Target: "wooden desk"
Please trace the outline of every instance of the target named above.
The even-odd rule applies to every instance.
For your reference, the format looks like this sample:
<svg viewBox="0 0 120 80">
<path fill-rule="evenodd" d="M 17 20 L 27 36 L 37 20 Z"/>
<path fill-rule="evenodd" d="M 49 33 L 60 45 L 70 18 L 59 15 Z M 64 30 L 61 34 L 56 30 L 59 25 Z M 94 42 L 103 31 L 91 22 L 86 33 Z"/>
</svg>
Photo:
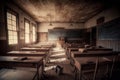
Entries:
<svg viewBox="0 0 120 80">
<path fill-rule="evenodd" d="M 110 75 L 112 75 L 113 67 L 114 67 L 115 59 L 118 54 L 118 52 L 104 53 L 105 52 L 99 53 L 84 53 L 76 52 L 72 52 L 73 56 L 72 56 L 75 62 L 74 64 L 77 69 L 79 70 L 80 74 L 80 80 L 82 75 L 82 70 L 85 66 L 85 65 L 89 67 L 90 64 L 91 66 L 91 63 L 94 67 L 94 73 L 93 80 L 95 80 L 97 71 L 98 71 L 98 67 L 99 65 L 104 63 L 106 66 L 108 63 L 112 64 L 111 68 Z M 109 56 L 113 56 L 113 58 L 112 59 L 106 58 Z"/>
<path fill-rule="evenodd" d="M 26 47 L 33 48 L 52 48 L 54 46 L 52 45 L 29 45 Z"/>
<path fill-rule="evenodd" d="M 14 69 L 1 69 L 0 72 L 0 80 L 34 80 L 34 77 L 35 71 L 22 70 Z"/>
<path fill-rule="evenodd" d="M 14 68 L 14 67 L 31 67 L 31 68 L 35 68 L 36 69 L 36 74 L 35 74 L 34 78 L 37 77 L 37 79 L 39 80 L 41 75 L 40 75 L 40 73 L 42 74 L 43 71 L 43 57 L 31 57 L 29 56 L 27 57 L 27 59 L 24 60 L 21 60 L 21 57 L 15 57 L 15 56 L 2 56 L 0 57 L 0 67 L 6 68 L 5 67 L 8 67 L 8 68 Z M 39 73 L 39 72 L 41 72 Z"/>
<path fill-rule="evenodd" d="M 50 50 L 50 48 L 34 48 L 24 47 L 20 49 L 23 51 L 34 51 L 45 52 L 49 52 Z"/>
<path fill-rule="evenodd" d="M 71 52 L 73 52 L 73 51 L 78 53 L 79 54 L 88 53 L 86 54 L 91 53 L 89 54 L 96 53 L 112 53 L 113 52 L 112 49 L 102 48 L 91 49 L 87 48 L 68 48 L 69 51 L 68 51 L 70 58 L 71 56 Z"/>
<path fill-rule="evenodd" d="M 49 58 L 51 54 L 49 53 L 51 52 L 43 52 L 29 51 L 12 51 L 8 52 L 6 55 L 2 55 L 4 56 L 8 55 L 6 56 L 21 56 L 25 57 L 26 56 L 39 57 L 43 57 L 44 63 L 45 65 L 49 60 Z"/>
<path fill-rule="evenodd" d="M 75 65 L 78 70 L 78 72 L 81 74 L 79 76 L 80 80 L 81 80 L 83 74 L 87 73 L 91 73 L 91 71 L 93 76 L 91 76 L 92 80 L 96 80 L 97 75 L 96 77 L 96 75 L 98 71 L 98 67 L 99 69 L 101 64 L 101 66 L 104 65 L 105 67 L 105 64 L 107 68 L 108 63 L 109 65 L 111 61 L 112 63 L 112 61 L 104 57 L 99 59 L 99 62 L 97 57 L 83 57 L 85 58 L 81 57 L 83 58 L 75 58 Z M 107 73 L 108 67 L 106 70 L 106 67 L 104 71 Z M 91 80 L 91 79 L 90 78 L 90 80 Z"/>
<path fill-rule="evenodd" d="M 79 51 L 79 48 L 77 47 L 68 47 L 66 51 L 66 54 L 68 58 L 71 58 L 71 51 Z"/>
<path fill-rule="evenodd" d="M 86 51 L 112 51 L 114 49 L 104 48 L 86 48 Z"/>
<path fill-rule="evenodd" d="M 71 51 L 71 56 L 74 57 L 98 57 L 111 56 L 118 55 L 120 53 L 116 52 L 103 52 L 105 51 L 97 52 L 98 51 L 94 52 L 84 52 L 82 53 L 78 51 L 73 51 L 72 53 Z"/>
<path fill-rule="evenodd" d="M 46 54 L 50 54 L 46 52 L 42 52 L 30 51 L 9 51 L 11 52 L 7 52 L 7 56 L 43 56 L 43 57 L 48 55 Z"/>
<path fill-rule="evenodd" d="M 41 47 L 46 48 L 52 48 L 54 46 L 52 45 L 41 45 Z"/>
</svg>

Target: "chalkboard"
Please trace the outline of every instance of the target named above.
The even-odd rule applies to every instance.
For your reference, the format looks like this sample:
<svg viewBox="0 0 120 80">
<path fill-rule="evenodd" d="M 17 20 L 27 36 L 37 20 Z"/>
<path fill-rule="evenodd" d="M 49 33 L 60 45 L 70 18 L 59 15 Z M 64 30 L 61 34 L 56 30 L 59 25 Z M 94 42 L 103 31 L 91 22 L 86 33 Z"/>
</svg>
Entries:
<svg viewBox="0 0 120 80">
<path fill-rule="evenodd" d="M 84 34 L 83 36 L 84 32 L 84 29 L 49 29 L 48 32 L 48 39 L 51 40 L 58 40 L 59 38 L 59 37 L 72 38 L 83 38 Z"/>
<path fill-rule="evenodd" d="M 119 18 L 117 19 L 116 19 L 112 21 L 106 23 L 102 25 L 97 26 L 98 28 L 98 39 L 101 40 L 120 40 L 120 18 Z"/>
<path fill-rule="evenodd" d="M 60 37 L 64 37 L 66 35 L 64 29 L 49 29 L 48 32 L 48 39 L 51 40 L 56 40 Z"/>
</svg>

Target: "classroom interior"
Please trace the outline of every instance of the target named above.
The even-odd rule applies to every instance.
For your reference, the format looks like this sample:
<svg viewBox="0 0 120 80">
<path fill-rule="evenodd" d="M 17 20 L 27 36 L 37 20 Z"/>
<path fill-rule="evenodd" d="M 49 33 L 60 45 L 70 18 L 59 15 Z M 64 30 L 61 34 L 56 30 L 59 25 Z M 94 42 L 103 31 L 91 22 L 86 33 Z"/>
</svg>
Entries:
<svg viewBox="0 0 120 80">
<path fill-rule="evenodd" d="M 119 8 L 120 0 L 0 0 L 0 80 L 120 80 L 120 22 L 120 6 Z"/>
</svg>

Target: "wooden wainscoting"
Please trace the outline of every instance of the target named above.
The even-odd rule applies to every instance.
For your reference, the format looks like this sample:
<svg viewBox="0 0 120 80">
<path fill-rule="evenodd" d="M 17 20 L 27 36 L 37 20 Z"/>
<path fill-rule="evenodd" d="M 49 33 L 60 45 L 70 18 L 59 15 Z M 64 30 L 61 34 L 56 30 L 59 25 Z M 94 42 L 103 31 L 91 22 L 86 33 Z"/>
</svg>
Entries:
<svg viewBox="0 0 120 80">
<path fill-rule="evenodd" d="M 102 46 L 107 48 L 111 48 L 115 51 L 120 51 L 120 40 L 98 40 L 97 43 L 98 46 Z"/>
<path fill-rule="evenodd" d="M 42 42 L 47 42 L 48 40 L 48 33 L 46 32 L 40 32 L 39 35 L 39 41 Z"/>
</svg>

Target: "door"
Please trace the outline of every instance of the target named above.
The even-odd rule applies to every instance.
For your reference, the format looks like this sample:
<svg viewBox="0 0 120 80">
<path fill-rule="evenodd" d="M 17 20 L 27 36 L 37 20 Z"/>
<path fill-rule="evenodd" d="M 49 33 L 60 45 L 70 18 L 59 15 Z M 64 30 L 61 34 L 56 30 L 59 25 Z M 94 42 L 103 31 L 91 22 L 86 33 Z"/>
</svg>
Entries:
<svg viewBox="0 0 120 80">
<path fill-rule="evenodd" d="M 44 42 L 48 41 L 48 33 L 46 32 L 40 32 L 39 39 L 40 42 Z"/>
</svg>

